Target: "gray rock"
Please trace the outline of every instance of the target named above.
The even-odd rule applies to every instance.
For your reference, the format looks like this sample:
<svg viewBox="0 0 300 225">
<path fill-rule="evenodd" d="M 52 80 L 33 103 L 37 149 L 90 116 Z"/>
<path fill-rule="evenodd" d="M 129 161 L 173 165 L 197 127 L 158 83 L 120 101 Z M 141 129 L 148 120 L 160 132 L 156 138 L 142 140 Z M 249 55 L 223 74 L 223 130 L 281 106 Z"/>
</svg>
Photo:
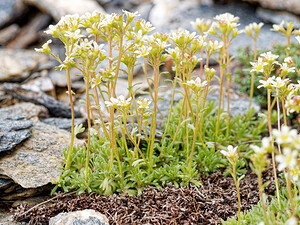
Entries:
<svg viewBox="0 0 300 225">
<path fill-rule="evenodd" d="M 7 24 L 12 22 L 16 19 L 21 15 L 22 15 L 25 9 L 25 7 L 21 0 L 1 0 L 0 3 L 0 28 L 1 28 Z"/>
<path fill-rule="evenodd" d="M 14 97 L 23 101 L 35 103 L 36 104 L 45 106 L 49 111 L 50 114 L 56 117 L 62 117 L 71 118 L 71 111 L 70 107 L 67 106 L 61 102 L 50 96 L 42 92 L 37 92 L 28 90 L 17 84 L 9 83 L 4 83 L 2 88 L 6 93 L 11 95 Z M 75 116 L 78 117 L 80 116 L 80 112 L 76 111 L 75 112 Z"/>
<path fill-rule="evenodd" d="M 44 117 L 48 115 L 46 109 L 29 103 L 16 104 L 16 105 L 4 108 L 0 108 L 0 152 L 10 150 L 25 140 L 30 137 L 30 129 L 33 125 L 33 122 L 28 119 L 37 120 L 39 116 Z"/>
<path fill-rule="evenodd" d="M 35 121 L 36 121 L 40 118 L 45 118 L 49 116 L 48 111 L 45 107 L 32 104 L 33 103 L 19 103 L 8 107 L 2 108 L 0 108 L 0 119 L 12 119 L 10 120 L 16 119 L 14 120 L 20 119 L 18 120 L 25 119 Z"/>
<path fill-rule="evenodd" d="M 57 168 L 63 165 L 62 154 L 63 149 L 68 148 L 71 137 L 70 133 L 53 126 L 40 122 L 35 122 L 31 130 L 31 137 L 25 141 L 22 145 L 15 147 L 13 151 L 9 154 L 4 155 L 0 160 L 0 174 L 6 175 L 24 188 L 37 188 L 59 179 L 61 173 L 61 169 Z M 75 143 L 79 144 L 80 143 L 77 139 Z"/>
<path fill-rule="evenodd" d="M 59 87 L 67 87 L 67 76 L 66 71 L 53 70 L 48 73 L 49 78 L 52 80 L 53 84 Z M 82 80 L 82 76 L 79 76 L 80 73 L 79 72 L 77 69 L 72 68 L 70 71 L 70 75 L 71 81 L 72 83 L 76 81 Z"/>
<path fill-rule="evenodd" d="M 236 92 L 235 91 L 230 89 L 230 115 L 233 116 L 243 115 L 246 114 L 249 108 L 249 103 L 250 99 L 249 96 Z M 209 93 L 207 99 L 213 101 L 218 105 L 219 101 L 220 86 L 218 85 L 211 85 L 212 89 Z M 255 112 L 256 113 L 257 113 L 261 110 L 260 104 L 254 100 L 253 98 L 251 107 L 253 107 Z M 227 92 L 224 88 L 225 97 L 224 108 L 223 106 L 225 113 L 227 110 Z"/>
<path fill-rule="evenodd" d="M 0 119 L 0 152 L 10 150 L 25 140 L 30 137 L 30 132 L 29 128 L 33 125 L 32 121 L 26 120 L 18 120 L 20 119 L 14 120 L 4 119 Z"/>
<path fill-rule="evenodd" d="M 25 48 L 29 46 L 31 44 L 37 41 L 39 37 L 39 33 L 38 32 L 48 26 L 51 21 L 51 17 L 50 16 L 46 14 L 39 13 L 33 17 L 28 24 L 27 24 L 23 27 L 22 27 L 20 31 L 14 39 L 10 41 L 7 45 L 8 48 L 17 49 Z"/>
<path fill-rule="evenodd" d="M 210 6 L 202 5 L 195 7 L 181 7 L 177 6 L 170 9 L 169 15 L 170 19 L 160 19 L 160 22 L 157 27 L 156 31 L 167 32 L 181 27 L 190 31 L 196 31 L 190 24 L 191 21 L 195 21 L 197 17 L 205 19 L 213 20 L 216 15 L 227 12 L 231 13 L 236 16 L 240 17 L 238 29 L 244 29 L 246 25 L 255 22 L 264 22 L 256 16 L 255 11 L 247 6 L 241 5 L 212 5 Z M 274 32 L 270 30 L 273 27 L 269 24 L 267 24 L 262 27 L 257 43 L 257 49 L 269 49 L 273 46 L 274 42 L 281 43 L 286 43 L 285 37 L 277 32 Z M 248 45 L 252 48 L 253 44 L 253 40 L 249 36 L 245 34 L 241 34 L 234 39 L 230 47 L 230 54 L 237 55 L 237 49 L 241 47 L 243 48 Z M 154 22 L 151 14 L 158 14 L 152 10 L 150 14 L 150 18 L 150 22 Z M 215 39 L 212 35 L 211 37 Z"/>
<path fill-rule="evenodd" d="M 86 209 L 86 210 L 70 212 L 68 213 L 61 213 L 54 217 L 50 219 L 49 224 L 50 225 L 109 225 L 109 222 L 105 215 L 102 214 L 92 209 Z"/>
<path fill-rule="evenodd" d="M 76 13 L 80 15 L 84 14 L 87 12 L 92 12 L 96 10 L 100 12 L 104 12 L 103 8 L 95 1 L 93 0 L 55 0 L 57 1 L 49 0 L 21 0 L 25 3 L 28 4 L 33 5 L 38 8 L 42 11 L 49 14 L 58 22 L 61 18 L 61 17 L 66 15 L 69 14 L 76 14 Z"/>
<path fill-rule="evenodd" d="M 13 39 L 17 34 L 18 33 L 20 28 L 19 27 L 18 25 L 14 24 L 12 25 L 11 25 L 5 28 L 0 31 L 0 45 L 4 45 L 9 41 Z"/>
<path fill-rule="evenodd" d="M 256 11 L 257 17 L 261 18 L 264 21 L 268 23 L 279 24 L 281 23 L 281 21 L 289 22 L 293 22 L 295 26 L 295 29 L 299 29 L 300 27 L 300 17 L 288 12 L 282 11 L 276 11 L 267 9 L 259 8 Z"/>
<path fill-rule="evenodd" d="M 39 92 L 52 93 L 55 91 L 54 86 L 51 79 L 50 78 L 45 76 L 41 76 L 31 80 L 26 83 L 22 85 L 22 87 L 28 90 L 34 91 L 35 92 Z"/>
<path fill-rule="evenodd" d="M 31 50 L 24 50 L 0 49 L 0 59 L 1 57 L 0 66 L 0 82 L 9 81 L 21 81 L 25 79 L 37 69 L 39 64 L 45 63 L 49 60 L 47 55 L 44 55 Z"/>
<path fill-rule="evenodd" d="M 47 118 L 43 120 L 42 121 L 42 122 L 47 124 L 55 126 L 61 129 L 70 131 L 71 129 L 71 123 L 72 125 L 71 119 L 65 118 Z M 82 118 L 76 118 L 75 121 L 75 126 L 81 124 L 85 124 L 86 120 Z"/>
</svg>

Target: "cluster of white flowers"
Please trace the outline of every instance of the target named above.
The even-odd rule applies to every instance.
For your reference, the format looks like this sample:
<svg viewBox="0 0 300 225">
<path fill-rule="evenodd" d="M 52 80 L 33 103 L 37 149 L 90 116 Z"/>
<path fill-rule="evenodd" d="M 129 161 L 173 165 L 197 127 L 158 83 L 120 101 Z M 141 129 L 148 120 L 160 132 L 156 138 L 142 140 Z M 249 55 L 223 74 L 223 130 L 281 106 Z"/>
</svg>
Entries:
<svg viewBox="0 0 300 225">
<path fill-rule="evenodd" d="M 207 81 L 203 81 L 203 83 L 200 78 L 201 77 L 198 77 L 194 80 L 187 81 L 186 85 L 187 83 L 187 87 L 188 86 L 197 94 L 199 94 L 202 88 L 204 88 L 207 84 L 208 82 Z"/>
<path fill-rule="evenodd" d="M 298 35 L 300 34 L 300 30 L 294 29 L 294 25 L 293 22 L 287 22 L 283 21 L 279 24 L 275 24 L 273 25 L 273 29 L 271 30 L 282 33 L 283 34 L 287 37 L 291 37 L 293 34 Z"/>
<path fill-rule="evenodd" d="M 146 98 L 141 98 L 137 101 L 138 109 L 142 110 L 146 110 L 149 109 L 149 105 L 151 104 L 151 100 Z"/>
<path fill-rule="evenodd" d="M 174 31 L 170 34 L 170 38 L 175 44 L 175 45 L 181 49 L 185 48 L 197 37 L 196 32 L 194 32 L 190 33 L 189 31 L 185 30 L 176 30 L 178 31 Z"/>
<path fill-rule="evenodd" d="M 216 28 L 220 31 L 223 37 L 227 37 L 231 34 L 232 34 L 232 38 L 236 37 L 238 35 L 243 32 L 245 31 L 241 30 L 238 30 L 237 27 L 241 24 L 238 24 L 239 18 L 240 17 L 235 17 L 235 16 L 229 13 L 226 13 L 218 15 L 213 19 L 217 20 L 217 22 L 213 22 L 210 28 L 207 32 L 212 33 L 210 34 L 218 35 Z"/>
<path fill-rule="evenodd" d="M 206 45 L 207 52 L 212 53 L 216 52 L 217 50 L 223 47 L 224 43 L 222 42 L 218 42 L 217 40 L 213 41 L 212 40 L 208 40 L 207 47 Z"/>
<path fill-rule="evenodd" d="M 249 35 L 252 39 L 256 40 L 258 37 L 259 32 L 262 27 L 265 24 L 263 23 L 258 23 L 260 24 L 254 23 L 250 23 L 252 24 L 247 25 L 245 28 L 244 32 Z M 254 33 L 253 35 L 253 31 L 254 29 Z"/>
<path fill-rule="evenodd" d="M 111 107 L 117 108 L 119 107 L 123 109 L 127 109 L 131 106 L 131 102 L 132 98 L 130 96 L 127 100 L 123 95 L 120 95 L 120 96 L 116 98 L 112 97 L 111 96 L 110 101 L 105 101 L 106 106 L 108 107 L 112 106 Z"/>
<path fill-rule="evenodd" d="M 294 95 L 290 94 L 289 96 L 288 94 L 286 101 L 285 106 L 287 110 L 288 116 L 291 113 L 297 112 L 298 114 L 300 111 L 300 95 Z"/>
<path fill-rule="evenodd" d="M 195 22 L 191 22 L 191 24 L 194 28 L 198 30 L 201 35 L 204 35 L 205 32 L 208 31 L 209 27 L 210 29 L 211 24 L 211 20 L 206 20 L 198 18 L 197 18 Z"/>
</svg>

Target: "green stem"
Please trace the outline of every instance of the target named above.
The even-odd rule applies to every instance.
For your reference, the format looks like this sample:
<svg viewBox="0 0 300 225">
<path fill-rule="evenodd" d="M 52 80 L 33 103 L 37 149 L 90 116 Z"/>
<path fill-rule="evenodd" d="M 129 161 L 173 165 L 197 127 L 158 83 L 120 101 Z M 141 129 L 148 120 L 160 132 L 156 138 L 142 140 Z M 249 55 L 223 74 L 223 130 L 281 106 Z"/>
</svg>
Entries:
<svg viewBox="0 0 300 225">
<path fill-rule="evenodd" d="M 70 70 L 71 69 L 67 68 L 67 78 L 68 88 L 68 92 L 71 108 L 72 119 L 71 136 L 71 141 L 69 149 L 66 163 L 65 168 L 65 170 L 69 169 L 69 168 L 71 164 L 71 157 L 73 149 L 73 145 L 75 137 L 75 132 L 74 128 L 75 124 L 75 116 L 74 105 L 72 96 L 71 83 L 70 74 Z"/>
<path fill-rule="evenodd" d="M 176 87 L 177 84 L 178 70 L 176 67 L 175 81 L 174 79 L 173 88 L 171 103 L 171 106 L 170 106 L 168 118 L 164 133 L 162 139 L 164 139 L 166 134 L 169 127 L 170 120 L 172 112 L 174 100 Z"/>
<path fill-rule="evenodd" d="M 283 97 L 281 100 L 282 104 L 283 114 L 284 121 L 284 125 L 287 126 L 287 124 L 286 112 L 285 103 Z"/>
<path fill-rule="evenodd" d="M 288 169 L 287 170 L 287 174 L 286 172 L 287 176 L 286 178 L 287 182 L 287 185 L 288 193 L 291 205 L 292 213 L 293 216 L 297 215 L 296 214 L 294 202 L 292 191 L 292 187 L 290 177 L 290 173 Z"/>
<path fill-rule="evenodd" d="M 240 218 L 241 206 L 241 200 L 240 196 L 239 183 L 237 180 L 236 175 L 236 164 L 234 164 L 233 167 L 233 178 L 236 186 L 238 199 L 238 222 L 240 222 Z"/>
<path fill-rule="evenodd" d="M 259 172 L 258 175 L 259 192 L 259 193 L 262 206 L 265 219 L 266 224 L 269 225 L 269 219 L 267 215 L 267 212 L 265 203 L 263 197 L 263 192 L 262 177 L 261 172 Z"/>
<path fill-rule="evenodd" d="M 272 140 L 272 162 L 273 170 L 275 181 L 276 191 L 278 203 L 280 203 L 279 187 L 278 182 L 276 168 L 274 148 L 274 143 Z M 272 132 L 271 115 L 271 91 L 269 88 L 267 91 L 268 109 L 268 119 L 269 135 L 271 139 L 272 137 Z"/>
<path fill-rule="evenodd" d="M 154 148 L 155 135 L 156 131 L 156 126 L 157 108 L 158 93 L 159 77 L 159 59 L 156 59 L 155 63 L 154 61 L 154 109 L 153 114 L 151 128 L 152 126 L 151 135 L 151 142 L 149 156 L 149 163 L 150 167 L 149 168 L 149 173 L 151 169 L 152 171 L 152 160 Z"/>
<path fill-rule="evenodd" d="M 224 66 L 220 65 L 221 69 L 220 72 L 221 78 L 220 91 L 219 102 L 218 109 L 218 113 L 216 127 L 215 136 L 219 135 L 218 134 L 219 129 L 219 125 L 221 110 L 221 106 L 223 91 L 223 83 L 225 70 Z"/>
<path fill-rule="evenodd" d="M 196 138 L 197 134 L 198 126 L 199 122 L 198 124 L 199 116 L 199 100 L 200 96 L 196 96 L 196 122 L 194 134 L 193 139 L 192 148 L 190 156 L 189 167 L 189 171 L 191 168 L 192 162 L 194 149 L 195 147 Z M 187 150 L 188 152 L 188 149 Z"/>
<path fill-rule="evenodd" d="M 88 177 L 89 162 L 90 148 L 90 134 L 91 128 L 90 111 L 90 105 L 89 88 L 89 78 L 90 74 L 88 72 L 86 75 L 86 109 L 87 113 L 88 131 L 88 136 L 87 151 L 86 156 L 85 173 L 85 178 L 87 181 Z"/>
<path fill-rule="evenodd" d="M 249 110 L 250 110 L 252 103 L 253 96 L 254 90 L 254 82 L 255 72 L 251 72 L 251 86 L 250 95 Z M 256 39 L 254 39 L 254 63 L 256 60 L 256 56 L 257 52 L 256 47 L 257 49 L 256 44 Z"/>
</svg>

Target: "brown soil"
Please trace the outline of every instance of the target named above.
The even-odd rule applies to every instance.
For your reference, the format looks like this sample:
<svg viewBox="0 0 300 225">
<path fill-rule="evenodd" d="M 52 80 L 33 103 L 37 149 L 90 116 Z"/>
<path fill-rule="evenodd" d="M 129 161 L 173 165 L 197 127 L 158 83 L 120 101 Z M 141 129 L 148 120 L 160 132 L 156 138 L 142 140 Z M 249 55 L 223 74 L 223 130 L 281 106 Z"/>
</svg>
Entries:
<svg viewBox="0 0 300 225">
<path fill-rule="evenodd" d="M 229 217 L 235 216 L 238 208 L 236 189 L 232 178 L 223 176 L 219 171 L 203 179 L 203 186 L 197 187 L 192 185 L 179 188 L 170 185 L 160 190 L 153 187 L 148 187 L 144 189 L 143 193 L 137 196 L 119 195 L 115 194 L 106 196 L 94 194 L 84 194 L 61 197 L 57 198 L 51 204 L 42 206 L 23 214 L 30 208 L 25 206 L 20 206 L 15 213 L 15 219 L 19 221 L 28 221 L 32 224 L 47 224 L 50 218 L 62 212 L 66 212 L 87 209 L 94 209 L 106 215 L 109 220 L 110 224 L 203 224 L 220 224 L 222 219 L 225 220 Z M 259 198 L 257 187 L 257 178 L 255 174 L 249 171 L 240 183 L 240 188 L 242 203 L 242 212 L 249 209 L 258 202 Z M 272 181 L 265 189 L 266 194 L 273 195 L 275 190 L 273 179 L 272 171 L 268 170 L 264 175 L 264 180 Z"/>
</svg>

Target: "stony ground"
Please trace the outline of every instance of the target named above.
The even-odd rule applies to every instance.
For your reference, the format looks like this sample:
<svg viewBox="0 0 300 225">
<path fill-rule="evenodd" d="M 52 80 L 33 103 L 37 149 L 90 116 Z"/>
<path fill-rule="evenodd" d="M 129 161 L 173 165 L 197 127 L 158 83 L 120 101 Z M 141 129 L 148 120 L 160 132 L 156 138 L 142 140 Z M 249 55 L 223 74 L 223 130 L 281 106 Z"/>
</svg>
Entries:
<svg viewBox="0 0 300 225">
<path fill-rule="evenodd" d="M 137 196 L 119 195 L 115 194 L 106 196 L 94 194 L 82 194 L 56 198 L 51 204 L 46 204 L 28 211 L 30 207 L 23 205 L 19 206 L 15 213 L 15 218 L 20 221 L 25 221 L 31 224 L 48 224 L 50 218 L 61 212 L 67 212 L 86 209 L 94 209 L 106 215 L 109 220 L 110 224 L 155 224 L 159 225 L 166 224 L 220 224 L 221 220 L 225 220 L 230 217 L 235 216 L 238 209 L 236 189 L 232 178 L 223 176 L 219 171 L 203 178 L 201 187 L 192 186 L 194 185 L 178 188 L 170 185 L 160 190 L 153 187 L 148 187 L 144 189 L 143 193 Z M 242 201 L 242 211 L 249 210 L 251 206 L 257 203 L 259 199 L 259 194 L 257 188 L 257 176 L 252 172 L 248 172 L 240 184 L 241 197 Z M 274 184 L 270 183 L 265 190 L 266 194 L 274 194 L 275 188 Z M 265 181 L 274 179 L 271 170 L 264 173 L 264 177 Z"/>
</svg>

